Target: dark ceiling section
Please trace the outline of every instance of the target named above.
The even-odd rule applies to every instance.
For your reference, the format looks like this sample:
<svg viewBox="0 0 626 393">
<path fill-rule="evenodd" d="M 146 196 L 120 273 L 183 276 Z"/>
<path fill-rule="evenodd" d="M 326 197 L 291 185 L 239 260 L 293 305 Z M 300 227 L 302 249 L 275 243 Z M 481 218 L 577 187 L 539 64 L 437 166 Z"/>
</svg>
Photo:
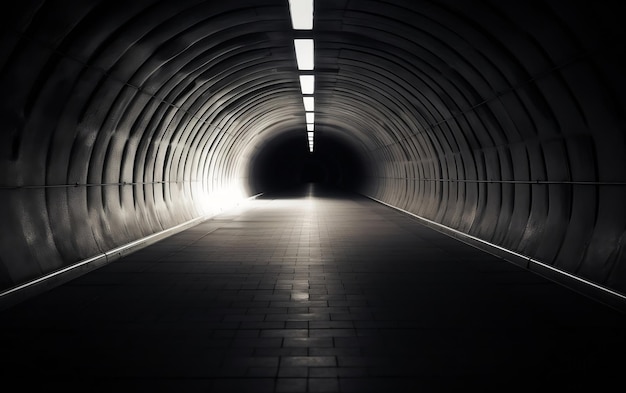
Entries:
<svg viewBox="0 0 626 393">
<path fill-rule="evenodd" d="M 309 33 L 292 31 L 287 0 L 171 1 L 40 1 L 4 2 L 0 57 L 0 176 L 0 216 L 4 219 L 0 234 L 0 287 L 8 288 L 188 220 L 219 211 L 218 202 L 296 181 L 325 181 L 344 186 L 626 294 L 626 204 L 625 79 L 623 5 L 580 1 L 317 1 L 314 26 L 316 91 L 316 152 L 308 156 L 302 103 L 292 39 Z"/>
</svg>

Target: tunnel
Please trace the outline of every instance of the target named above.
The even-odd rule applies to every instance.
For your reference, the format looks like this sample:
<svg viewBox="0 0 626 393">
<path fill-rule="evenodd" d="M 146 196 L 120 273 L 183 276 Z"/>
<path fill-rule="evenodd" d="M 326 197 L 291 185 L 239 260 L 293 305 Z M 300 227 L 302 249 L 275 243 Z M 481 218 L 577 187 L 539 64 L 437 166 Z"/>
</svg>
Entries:
<svg viewBox="0 0 626 393">
<path fill-rule="evenodd" d="M 620 293 L 626 292 L 625 219 L 623 28 L 620 19 L 621 6 L 580 2 L 538 1 L 515 5 L 495 2 L 416 1 L 321 1 L 315 5 L 315 27 L 312 31 L 293 30 L 287 5 L 280 1 L 231 1 L 228 5 L 194 1 L 78 2 L 33 1 L 3 6 L 2 117 L 2 253 L 0 283 L 4 291 L 156 233 L 219 211 L 224 203 L 309 180 L 333 183 Z M 292 40 L 305 35 L 315 39 L 315 128 L 320 144 L 311 156 L 307 151 L 304 114 Z"/>
<path fill-rule="evenodd" d="M 621 2 L 537 0 L 519 2 L 488 0 L 315 0 L 312 29 L 293 28 L 288 0 L 202 0 L 72 1 L 29 0 L 3 3 L 0 66 L 0 177 L 0 297 L 7 308 L 166 238 L 259 196 L 312 184 L 357 194 L 409 216 L 429 227 L 620 308 L 626 304 L 626 95 L 624 6 Z M 293 40 L 313 40 L 314 67 L 299 70 Z M 314 92 L 304 93 L 301 76 L 314 76 Z M 303 107 L 303 97 L 314 97 L 314 111 Z M 307 123 L 314 127 L 311 146 L 307 141 Z"/>
</svg>

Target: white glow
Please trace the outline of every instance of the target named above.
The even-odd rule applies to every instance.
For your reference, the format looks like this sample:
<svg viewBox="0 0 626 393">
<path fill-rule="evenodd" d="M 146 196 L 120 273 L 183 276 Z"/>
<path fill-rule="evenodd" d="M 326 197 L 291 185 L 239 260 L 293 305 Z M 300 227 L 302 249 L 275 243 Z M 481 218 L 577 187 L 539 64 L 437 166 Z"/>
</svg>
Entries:
<svg viewBox="0 0 626 393">
<path fill-rule="evenodd" d="M 303 100 L 305 111 L 314 111 L 314 97 L 312 97 L 306 96 L 308 97 L 303 97 Z"/>
<path fill-rule="evenodd" d="M 314 70 L 314 43 L 313 39 L 294 39 L 294 43 L 296 56 L 297 66 L 299 70 Z"/>
<path fill-rule="evenodd" d="M 314 75 L 300 75 L 300 81 L 302 94 L 306 94 L 309 95 L 314 93 L 315 77 Z"/>
<path fill-rule="evenodd" d="M 314 132 L 307 132 L 309 148 L 310 152 L 313 152 L 314 142 Z"/>
<path fill-rule="evenodd" d="M 313 0 L 289 0 L 290 11 L 293 29 L 300 30 L 311 30 L 313 27 Z"/>
<path fill-rule="evenodd" d="M 245 198 L 245 194 L 241 188 L 237 186 L 232 186 L 230 187 L 226 187 L 212 192 L 204 197 L 201 205 L 204 214 L 209 216 L 235 207 L 241 203 Z"/>
<path fill-rule="evenodd" d="M 314 123 L 307 123 L 307 131 L 312 132 L 310 131 L 314 131 Z"/>
<path fill-rule="evenodd" d="M 307 112 L 305 113 L 306 119 L 306 123 L 314 123 L 315 112 Z"/>
</svg>

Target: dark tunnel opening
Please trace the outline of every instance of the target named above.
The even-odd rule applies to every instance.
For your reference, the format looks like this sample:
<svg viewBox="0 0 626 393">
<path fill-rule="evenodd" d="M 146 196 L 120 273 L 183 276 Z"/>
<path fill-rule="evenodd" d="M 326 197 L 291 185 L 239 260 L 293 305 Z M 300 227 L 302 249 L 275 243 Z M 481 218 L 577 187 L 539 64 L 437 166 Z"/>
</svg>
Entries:
<svg viewBox="0 0 626 393">
<path fill-rule="evenodd" d="M 250 175 L 249 182 L 253 193 L 266 192 L 280 192 L 298 188 L 309 183 L 314 183 L 318 186 L 326 188 L 335 188 L 353 191 L 359 190 L 366 183 L 367 175 L 367 166 L 364 159 L 359 155 L 358 151 L 340 138 L 320 131 L 316 135 L 314 152 L 310 152 L 308 147 L 306 138 L 300 133 L 285 133 L 275 137 L 262 146 L 250 163 Z"/>
</svg>

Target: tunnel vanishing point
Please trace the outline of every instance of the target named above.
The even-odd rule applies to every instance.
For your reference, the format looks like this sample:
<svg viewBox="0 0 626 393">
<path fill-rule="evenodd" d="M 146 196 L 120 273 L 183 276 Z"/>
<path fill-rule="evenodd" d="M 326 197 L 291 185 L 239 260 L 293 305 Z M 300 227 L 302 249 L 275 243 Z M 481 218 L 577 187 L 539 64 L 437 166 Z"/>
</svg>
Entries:
<svg viewBox="0 0 626 393">
<path fill-rule="evenodd" d="M 200 1 L 196 0 L 70 1 L 33 0 L 2 3 L 0 52 L 0 291 L 4 302 L 13 303 L 209 217 L 244 198 L 308 181 L 322 182 L 361 194 L 419 217 L 424 223 L 551 277 L 615 303 L 623 302 L 626 286 L 626 73 L 624 3 L 597 1 L 394 0 L 382 1 L 316 0 L 312 30 L 293 29 L 287 0 Z M 315 148 L 308 150 L 300 75 L 314 75 Z M 314 39 L 314 69 L 302 72 L 296 65 L 294 39 Z"/>
</svg>

